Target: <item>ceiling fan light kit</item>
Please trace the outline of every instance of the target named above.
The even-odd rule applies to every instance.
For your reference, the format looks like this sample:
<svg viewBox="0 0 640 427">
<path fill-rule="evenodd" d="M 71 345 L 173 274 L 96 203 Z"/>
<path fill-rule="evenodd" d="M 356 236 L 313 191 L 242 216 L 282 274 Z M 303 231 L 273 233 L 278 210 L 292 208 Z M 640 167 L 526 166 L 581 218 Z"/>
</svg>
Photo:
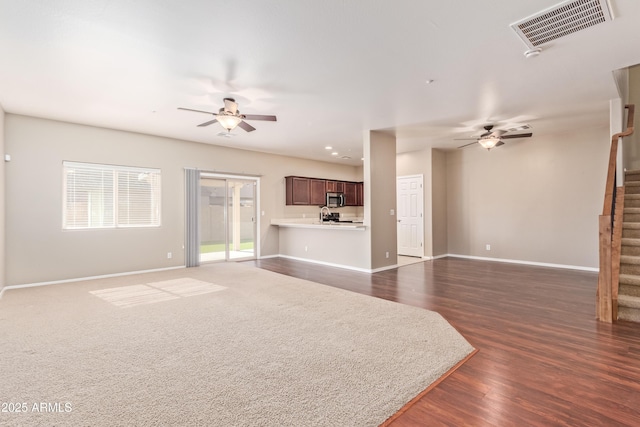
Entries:
<svg viewBox="0 0 640 427">
<path fill-rule="evenodd" d="M 487 137 L 489 138 L 484 138 L 479 140 L 478 142 L 482 147 L 487 149 L 488 150 L 489 150 L 495 147 L 500 141 L 500 139 L 495 137 Z"/>
<path fill-rule="evenodd" d="M 530 125 L 524 125 L 511 129 L 506 130 L 502 129 L 494 129 L 494 125 L 485 125 L 484 128 L 485 132 L 477 137 L 469 138 L 461 138 L 464 139 L 474 139 L 475 141 L 471 143 L 463 145 L 457 148 L 464 148 L 477 143 L 488 150 L 505 144 L 503 139 L 527 138 L 532 136 L 532 133 L 512 134 L 508 133 L 514 130 L 519 130 L 530 129 Z"/>
<path fill-rule="evenodd" d="M 241 118 L 235 115 L 226 114 L 222 113 L 217 115 L 217 121 L 229 132 L 238 126 L 238 125 L 242 120 Z"/>
<path fill-rule="evenodd" d="M 276 115 L 250 115 L 240 114 L 237 103 L 231 98 L 224 98 L 224 107 L 219 109 L 219 113 L 180 107 L 177 109 L 182 110 L 196 112 L 213 115 L 215 118 L 206 122 L 199 124 L 198 127 L 205 127 L 217 122 L 225 129 L 229 132 L 237 127 L 239 127 L 248 132 L 254 131 L 256 129 L 245 121 L 246 120 L 277 121 Z"/>
</svg>

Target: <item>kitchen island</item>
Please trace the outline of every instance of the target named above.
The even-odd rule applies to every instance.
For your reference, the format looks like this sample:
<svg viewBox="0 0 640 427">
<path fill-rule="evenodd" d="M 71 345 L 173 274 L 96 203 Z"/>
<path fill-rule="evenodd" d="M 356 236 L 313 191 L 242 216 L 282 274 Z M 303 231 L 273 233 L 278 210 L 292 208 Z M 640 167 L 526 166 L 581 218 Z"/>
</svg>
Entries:
<svg viewBox="0 0 640 427">
<path fill-rule="evenodd" d="M 301 218 L 289 218 L 287 219 L 272 219 L 271 224 L 279 227 L 279 255 L 286 258 L 302 260 L 332 266 L 351 269 L 359 271 L 370 272 L 370 234 L 366 232 L 368 227 L 358 220 L 354 222 L 322 222 L 317 219 Z"/>
</svg>

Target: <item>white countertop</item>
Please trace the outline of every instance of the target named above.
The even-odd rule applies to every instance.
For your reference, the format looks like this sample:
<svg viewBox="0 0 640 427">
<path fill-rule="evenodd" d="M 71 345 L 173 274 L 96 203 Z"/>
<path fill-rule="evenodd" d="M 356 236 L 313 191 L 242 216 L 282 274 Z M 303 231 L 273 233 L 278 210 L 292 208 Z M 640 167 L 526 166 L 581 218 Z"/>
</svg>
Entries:
<svg viewBox="0 0 640 427">
<path fill-rule="evenodd" d="M 317 219 L 303 218 L 287 218 L 283 219 L 271 219 L 271 225 L 275 225 L 281 227 L 305 228 L 320 229 L 359 230 L 361 231 L 366 229 L 362 222 L 322 222 Z"/>
</svg>

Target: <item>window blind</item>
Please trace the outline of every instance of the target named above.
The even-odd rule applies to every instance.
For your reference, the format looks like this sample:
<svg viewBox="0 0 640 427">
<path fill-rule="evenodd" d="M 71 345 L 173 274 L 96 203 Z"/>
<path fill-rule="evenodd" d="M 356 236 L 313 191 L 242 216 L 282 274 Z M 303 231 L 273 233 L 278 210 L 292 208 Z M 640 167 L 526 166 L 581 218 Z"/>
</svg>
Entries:
<svg viewBox="0 0 640 427">
<path fill-rule="evenodd" d="M 159 169 L 69 162 L 63 162 L 63 229 L 80 229 L 126 227 L 151 227 L 160 225 L 161 201 L 161 173 Z"/>
</svg>

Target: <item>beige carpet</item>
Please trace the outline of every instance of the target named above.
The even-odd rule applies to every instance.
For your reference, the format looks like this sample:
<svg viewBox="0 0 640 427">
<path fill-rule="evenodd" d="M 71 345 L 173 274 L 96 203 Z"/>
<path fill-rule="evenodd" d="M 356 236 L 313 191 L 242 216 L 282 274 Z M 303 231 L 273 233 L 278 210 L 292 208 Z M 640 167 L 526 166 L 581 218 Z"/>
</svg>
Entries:
<svg viewBox="0 0 640 427">
<path fill-rule="evenodd" d="M 0 408 L 0 425 L 115 426 L 177 425 L 184 426 L 377 426 L 474 350 L 439 314 L 341 290 L 239 264 L 223 263 L 188 269 L 6 291 L 0 302 Z"/>
</svg>

